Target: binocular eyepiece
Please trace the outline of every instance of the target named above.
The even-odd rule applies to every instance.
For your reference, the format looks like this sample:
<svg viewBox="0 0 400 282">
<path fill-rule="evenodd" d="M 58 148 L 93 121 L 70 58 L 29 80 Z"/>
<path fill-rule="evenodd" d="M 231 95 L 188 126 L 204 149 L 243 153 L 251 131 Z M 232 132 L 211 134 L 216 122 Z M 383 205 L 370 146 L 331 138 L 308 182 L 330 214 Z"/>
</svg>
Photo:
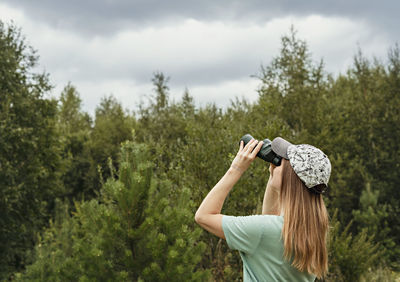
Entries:
<svg viewBox="0 0 400 282">
<path fill-rule="evenodd" d="M 271 147 L 272 142 L 268 139 L 263 139 L 263 144 L 260 150 L 256 156 L 260 158 L 275 165 L 276 166 L 280 166 L 281 164 L 282 157 L 278 156 L 272 149 L 272 145 Z M 244 141 L 244 147 L 253 138 L 250 134 L 246 134 L 240 139 L 239 143 L 240 145 L 240 141 Z"/>
</svg>

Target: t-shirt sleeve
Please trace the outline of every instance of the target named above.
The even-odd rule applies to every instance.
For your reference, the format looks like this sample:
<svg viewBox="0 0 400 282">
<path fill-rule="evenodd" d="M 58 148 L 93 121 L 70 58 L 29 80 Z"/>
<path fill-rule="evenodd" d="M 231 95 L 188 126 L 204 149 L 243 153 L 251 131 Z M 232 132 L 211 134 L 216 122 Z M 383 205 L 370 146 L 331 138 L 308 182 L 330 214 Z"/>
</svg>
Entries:
<svg viewBox="0 0 400 282">
<path fill-rule="evenodd" d="M 222 218 L 222 226 L 227 243 L 230 249 L 237 250 L 250 254 L 255 251 L 261 239 L 262 233 L 262 228 L 260 225 L 259 217 L 255 216 L 228 216 L 224 215 Z"/>
</svg>

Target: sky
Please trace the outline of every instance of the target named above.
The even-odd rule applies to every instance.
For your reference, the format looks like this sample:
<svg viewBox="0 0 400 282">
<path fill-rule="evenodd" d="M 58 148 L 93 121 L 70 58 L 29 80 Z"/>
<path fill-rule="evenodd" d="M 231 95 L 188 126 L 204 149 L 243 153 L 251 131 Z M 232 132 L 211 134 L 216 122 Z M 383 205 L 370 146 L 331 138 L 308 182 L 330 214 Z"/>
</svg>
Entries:
<svg viewBox="0 0 400 282">
<path fill-rule="evenodd" d="M 229 106 L 232 100 L 244 98 L 251 102 L 257 100 L 260 81 L 253 76 L 259 74 L 260 67 L 268 65 L 279 53 L 281 36 L 289 33 L 292 24 L 297 31 L 298 38 L 306 41 L 315 63 L 324 59 L 326 71 L 336 75 L 344 72 L 351 64 L 359 47 L 368 58 L 374 56 L 385 62 L 389 48 L 395 47 L 400 37 L 400 16 L 400 1 L 343 1 L 245 0 L 196 1 L 156 0 L 72 0 L 68 1 L 54 0 L 31 1 L 27 0 L 0 0 L 0 20 L 6 23 L 14 22 L 22 31 L 28 44 L 34 47 L 40 57 L 37 71 L 50 73 L 50 83 L 55 86 L 48 96 L 59 97 L 62 90 L 69 82 L 76 87 L 82 100 L 83 110 L 93 115 L 103 96 L 113 95 L 127 109 L 133 111 L 154 93 L 151 80 L 155 72 L 161 72 L 169 78 L 170 100 L 179 101 L 187 88 L 198 107 L 213 103 L 222 108 Z"/>
</svg>

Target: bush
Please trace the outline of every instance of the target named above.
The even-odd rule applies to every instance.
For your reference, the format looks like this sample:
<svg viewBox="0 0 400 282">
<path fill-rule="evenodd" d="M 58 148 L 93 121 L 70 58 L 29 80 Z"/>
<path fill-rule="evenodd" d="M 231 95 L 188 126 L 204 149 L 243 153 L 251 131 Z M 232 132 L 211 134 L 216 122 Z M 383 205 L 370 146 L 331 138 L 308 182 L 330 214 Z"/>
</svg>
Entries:
<svg viewBox="0 0 400 282">
<path fill-rule="evenodd" d="M 329 273 L 325 280 L 326 281 L 359 281 L 363 273 L 367 273 L 371 269 L 376 268 L 377 263 L 382 256 L 382 252 L 378 250 L 380 245 L 373 243 L 373 236 L 369 237 L 365 230 L 359 233 L 355 236 L 348 232 L 352 222 L 348 223 L 342 231 L 341 229 L 341 225 L 337 218 L 337 210 L 336 210 L 331 220 L 331 228 L 329 236 Z"/>
</svg>

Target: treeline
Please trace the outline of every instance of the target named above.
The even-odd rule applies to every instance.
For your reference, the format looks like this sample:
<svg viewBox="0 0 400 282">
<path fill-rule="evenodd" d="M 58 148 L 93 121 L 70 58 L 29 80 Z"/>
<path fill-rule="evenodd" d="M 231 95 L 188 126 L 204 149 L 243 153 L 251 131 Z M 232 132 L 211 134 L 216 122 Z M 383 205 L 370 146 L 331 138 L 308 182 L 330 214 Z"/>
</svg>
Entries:
<svg viewBox="0 0 400 282">
<path fill-rule="evenodd" d="M 238 149 L 238 141 L 243 134 L 250 133 L 258 139 L 282 136 L 294 143 L 305 143 L 317 145 L 330 157 L 333 169 L 329 191 L 325 198 L 331 217 L 330 241 L 329 245 L 330 271 L 326 281 L 382 281 L 394 279 L 400 267 L 400 188 L 400 50 L 397 45 L 389 50 L 385 61 L 370 60 L 359 51 L 345 74 L 332 75 L 325 71 L 323 62 L 314 63 L 305 42 L 297 38 L 294 30 L 282 37 L 280 53 L 268 65 L 261 67 L 258 76 L 260 83 L 258 100 L 253 103 L 235 98 L 225 110 L 212 103 L 198 108 L 188 90 L 179 102 L 169 100 L 168 78 L 162 73 L 154 73 L 154 94 L 147 105 L 141 104 L 137 112 L 129 112 L 112 96 L 103 98 L 97 107 L 93 118 L 82 110 L 80 94 L 72 84 L 66 85 L 59 99 L 45 98 L 50 89 L 49 74 L 33 72 L 39 58 L 15 26 L 0 24 L 0 242 L 0 280 L 28 281 L 241 281 L 242 267 L 238 253 L 229 250 L 224 241 L 201 230 L 194 222 L 194 214 L 201 201 L 227 170 Z M 257 159 L 233 189 L 224 206 L 223 214 L 244 215 L 261 213 L 262 197 L 269 174 L 267 163 Z"/>
</svg>

